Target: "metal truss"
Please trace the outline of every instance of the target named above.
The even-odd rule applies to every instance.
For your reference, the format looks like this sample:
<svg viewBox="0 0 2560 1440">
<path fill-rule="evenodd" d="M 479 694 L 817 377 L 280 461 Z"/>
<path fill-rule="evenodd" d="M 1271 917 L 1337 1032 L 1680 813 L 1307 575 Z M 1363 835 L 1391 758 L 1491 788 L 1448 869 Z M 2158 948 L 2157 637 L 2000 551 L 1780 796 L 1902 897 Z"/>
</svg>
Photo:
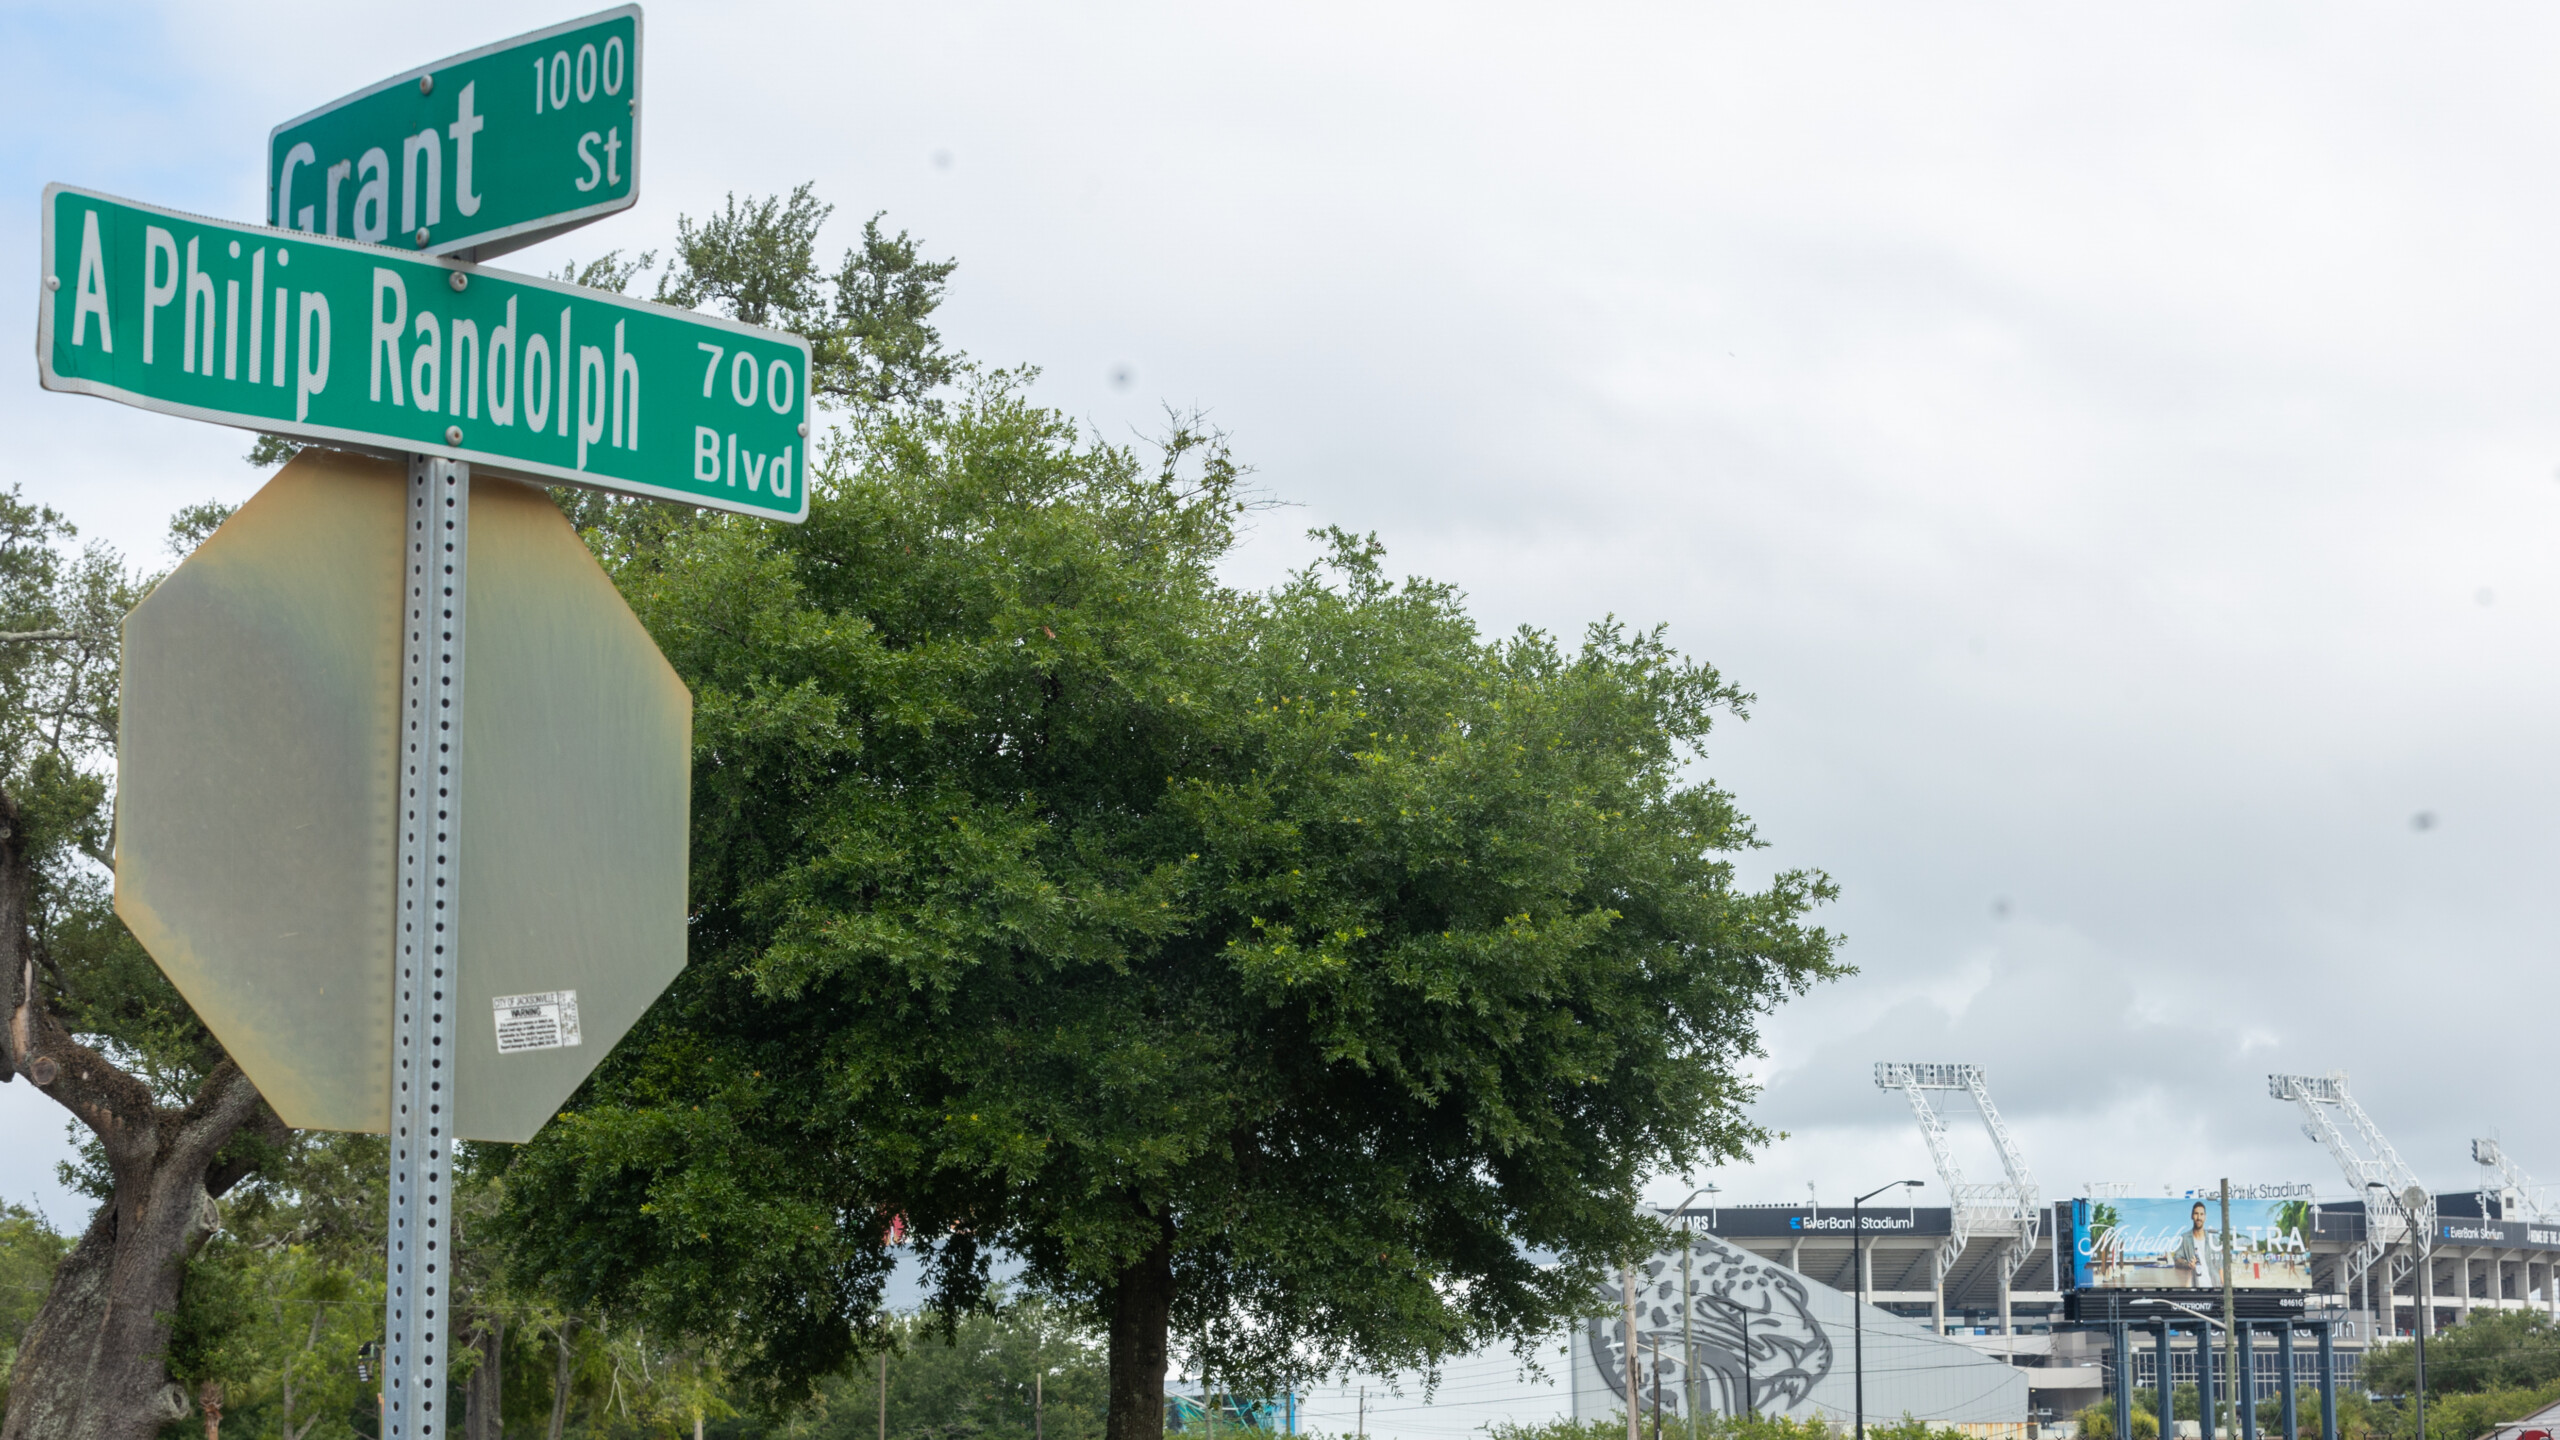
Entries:
<svg viewBox="0 0 2560 1440">
<path fill-rule="evenodd" d="M 2014 1279 L 2037 1244 L 2042 1214 L 2040 1196 L 2015 1140 L 1990 1097 L 1981 1066 L 1880 1061 L 1875 1067 L 1875 1082 L 1881 1090 L 1902 1092 L 1909 1102 L 1951 1203 L 1950 1237 L 1940 1246 L 1939 1275 L 1948 1277 L 1973 1235 L 2008 1238 L 2002 1261 L 2004 1279 Z M 1999 1155 L 2007 1178 L 2003 1182 L 1986 1184 L 1965 1182 L 1951 1152 L 1945 1120 L 1931 1096 L 1958 1091 L 1970 1095 Z"/>
<path fill-rule="evenodd" d="M 2508 1204 L 2520 1205 L 2529 1220 L 2548 1222 L 2556 1218 L 2542 1201 L 2539 1189 L 2513 1160 L 2505 1154 L 2496 1139 L 2474 1139 L 2471 1143 L 2472 1158 L 2500 1182 L 2495 1186 L 2485 1183 L 2482 1188 L 2483 1200 L 2494 1194 L 2501 1196 L 2502 1218 L 2513 1219 L 2518 1217 L 2503 1212 Z"/>
<path fill-rule="evenodd" d="M 2433 1233 L 2436 1220 L 2434 1199 L 2350 1094 L 2343 1071 L 2321 1076 L 2270 1074 L 2269 1085 L 2271 1097 L 2297 1103 L 2306 1117 L 2302 1131 L 2327 1149 L 2351 1188 L 2362 1198 L 2366 1212 L 2366 1240 L 2351 1256 L 2340 1289 L 2352 1297 L 2356 1284 L 2387 1251 L 2392 1256 L 2384 1284 L 2383 1305 L 2418 1262 L 2420 1235 Z M 2405 1214 L 2399 1200 L 2414 1188 L 2428 1197 L 2420 1215 Z M 2341 1116 L 2358 1139 L 2351 1144 L 2339 1122 Z"/>
</svg>

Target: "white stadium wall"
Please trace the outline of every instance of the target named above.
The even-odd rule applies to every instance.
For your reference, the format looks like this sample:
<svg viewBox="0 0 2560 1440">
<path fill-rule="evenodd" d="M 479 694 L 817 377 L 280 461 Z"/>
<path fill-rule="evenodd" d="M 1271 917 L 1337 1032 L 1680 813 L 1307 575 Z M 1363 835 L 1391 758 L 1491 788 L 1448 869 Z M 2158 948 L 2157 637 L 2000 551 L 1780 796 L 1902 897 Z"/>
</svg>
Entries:
<svg viewBox="0 0 2560 1440">
<path fill-rule="evenodd" d="M 1748 1318 L 1751 1392 L 1760 1413 L 1802 1419 L 1820 1415 L 1842 1429 L 1851 1422 L 1854 1406 L 1852 1297 L 1716 1238 L 1700 1233 L 1692 1243 L 1689 1280 L 1698 1299 L 1691 1323 L 1700 1414 L 1740 1413 L 1744 1408 L 1743 1316 Z M 1944 1426 L 2016 1425 L 2030 1418 L 2028 1373 L 1929 1331 L 1928 1325 L 1867 1306 L 1864 1325 L 1865 1411 L 1870 1424 L 1889 1423 L 1905 1415 Z M 1661 1356 L 1661 1408 L 1667 1427 L 1683 1416 L 1681 1253 L 1675 1248 L 1651 1256 L 1637 1273 L 1637 1329 L 1641 1351 L 1639 1414 L 1651 1417 L 1655 1346 Z M 1602 1419 L 1625 1412 L 1623 1291 L 1614 1284 L 1601 1299 L 1607 1312 L 1574 1328 L 1571 1347 L 1573 1413 L 1577 1419 Z"/>
</svg>

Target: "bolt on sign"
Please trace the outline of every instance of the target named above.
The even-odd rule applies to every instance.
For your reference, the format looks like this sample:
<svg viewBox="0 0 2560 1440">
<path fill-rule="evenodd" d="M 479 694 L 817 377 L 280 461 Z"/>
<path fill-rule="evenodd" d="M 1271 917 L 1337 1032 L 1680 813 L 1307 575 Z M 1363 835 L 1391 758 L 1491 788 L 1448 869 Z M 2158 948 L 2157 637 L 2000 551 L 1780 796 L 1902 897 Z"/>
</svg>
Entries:
<svg viewBox="0 0 2560 1440">
<path fill-rule="evenodd" d="M 484 261 L 633 205 L 638 195 L 642 16 L 636 4 L 574 20 L 415 68 L 279 125 L 269 135 L 266 165 L 269 222 L 283 229 Z"/>
<path fill-rule="evenodd" d="M 42 198 L 43 295 L 38 339 L 42 385 L 167 413 L 379 453 L 415 453 L 470 463 L 481 473 L 600 488 L 793 521 L 805 517 L 810 349 L 804 338 L 601 291 L 346 241 L 211 220 L 54 184 Z"/>
</svg>

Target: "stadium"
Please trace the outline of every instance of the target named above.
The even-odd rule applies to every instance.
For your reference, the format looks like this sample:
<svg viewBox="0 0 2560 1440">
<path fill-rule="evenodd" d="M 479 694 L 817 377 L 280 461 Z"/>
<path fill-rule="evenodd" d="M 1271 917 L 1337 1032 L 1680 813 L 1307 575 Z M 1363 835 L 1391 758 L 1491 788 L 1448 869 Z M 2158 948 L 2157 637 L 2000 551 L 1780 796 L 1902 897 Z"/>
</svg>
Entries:
<svg viewBox="0 0 2560 1440">
<path fill-rule="evenodd" d="M 2079 1411 L 2105 1401 L 2122 1417 L 2132 1394 L 2207 1381 L 2214 1395 L 2301 1405 L 2306 1427 L 2326 1388 L 2355 1386 L 2365 1352 L 2376 1342 L 2459 1324 L 2481 1310 L 2530 1308 L 2560 1314 L 2560 1214 L 2546 1211 L 2530 1178 L 2489 1139 L 2471 1144 L 2480 1183 L 2455 1193 L 2426 1188 L 2355 1100 L 2343 1074 L 2269 1076 L 2270 1098 L 2294 1106 L 2338 1173 L 2334 1188 L 2298 1182 L 2206 1185 L 2139 1197 L 2122 1186 L 2083 1186 L 2098 1193 L 2053 1198 L 2040 1190 L 1975 1064 L 1879 1063 L 1875 1083 L 1909 1103 L 1950 1205 L 1897 1204 L 1898 1186 L 1856 1207 L 1803 1201 L 1664 1210 L 1676 1241 L 1625 1276 L 1572 1344 L 1574 1414 L 1658 1416 L 1758 1413 L 1832 1419 L 1913 1417 L 1992 1438 L 2071 1434 Z M 1958 1170 L 1948 1128 L 1969 1109 L 1986 1131 L 2003 1175 L 1976 1182 Z M 2227 1324 L 2239 1331 L 2239 1377 L 2223 1374 Z M 2254 1404 L 2240 1410 L 2243 1440 L 2255 1440 Z"/>
</svg>

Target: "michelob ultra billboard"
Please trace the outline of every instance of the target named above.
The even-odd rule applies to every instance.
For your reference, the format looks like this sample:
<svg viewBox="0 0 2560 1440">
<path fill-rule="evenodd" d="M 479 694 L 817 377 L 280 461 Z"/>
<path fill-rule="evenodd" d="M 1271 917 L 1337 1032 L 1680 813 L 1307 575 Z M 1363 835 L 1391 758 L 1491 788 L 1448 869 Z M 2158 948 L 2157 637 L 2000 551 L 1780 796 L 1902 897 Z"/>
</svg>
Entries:
<svg viewBox="0 0 2560 1440">
<path fill-rule="evenodd" d="M 2227 1265 L 2235 1289 L 2309 1289 L 2310 1273 L 2305 1233 L 2311 1222 L 2312 1204 L 2305 1198 L 2231 1200 L 2231 1255 L 2224 1255 L 2219 1199 L 2130 1198 L 2073 1200 L 2073 1285 L 2081 1289 L 2175 1290 L 2221 1290 Z"/>
</svg>

